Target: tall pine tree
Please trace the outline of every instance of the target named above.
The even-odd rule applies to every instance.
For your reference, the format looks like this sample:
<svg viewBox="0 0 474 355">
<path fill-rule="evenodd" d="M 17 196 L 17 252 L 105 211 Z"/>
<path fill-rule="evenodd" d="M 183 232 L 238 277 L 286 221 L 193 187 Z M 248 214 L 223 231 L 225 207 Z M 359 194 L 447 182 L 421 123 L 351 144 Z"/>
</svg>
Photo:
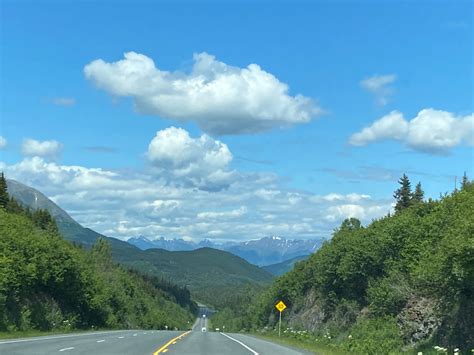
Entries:
<svg viewBox="0 0 474 355">
<path fill-rule="evenodd" d="M 0 176 L 0 208 L 4 208 L 4 210 L 7 206 L 9 201 L 9 196 L 7 190 L 7 184 L 4 175 L 3 171 Z"/>
<path fill-rule="evenodd" d="M 412 199 L 414 203 L 418 203 L 423 202 L 424 198 L 424 192 L 422 189 L 421 184 L 419 181 L 418 183 L 413 194 Z"/>
<path fill-rule="evenodd" d="M 412 199 L 411 184 L 408 177 L 404 174 L 399 180 L 400 188 L 396 190 L 393 196 L 396 200 L 396 204 L 395 209 L 396 213 L 397 213 L 408 207 L 412 204 Z"/>
</svg>

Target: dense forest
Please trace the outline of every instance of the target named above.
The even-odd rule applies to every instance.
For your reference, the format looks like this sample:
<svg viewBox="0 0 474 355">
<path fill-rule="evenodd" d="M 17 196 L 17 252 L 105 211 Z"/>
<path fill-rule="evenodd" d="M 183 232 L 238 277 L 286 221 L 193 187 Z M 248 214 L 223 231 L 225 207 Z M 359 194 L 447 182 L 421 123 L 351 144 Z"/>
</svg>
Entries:
<svg viewBox="0 0 474 355">
<path fill-rule="evenodd" d="M 192 324 L 197 307 L 186 288 L 177 286 L 167 281 L 150 276 L 143 276 L 137 272 L 128 270 L 112 261 L 110 244 L 100 238 L 91 249 L 86 251 L 81 247 L 63 239 L 58 230 L 55 221 L 45 209 L 32 211 L 23 207 L 8 195 L 5 178 L 1 173 L 0 178 L 0 331 L 59 330 L 102 328 L 145 328 L 162 329 L 166 327 L 185 329 Z"/>
<path fill-rule="evenodd" d="M 354 353 L 385 354 L 411 349 L 431 348 L 435 345 L 447 349 L 459 348 L 470 351 L 474 346 L 474 184 L 464 177 L 461 188 L 436 200 L 424 200 L 421 183 L 412 191 L 410 180 L 405 175 L 399 180 L 400 188 L 395 191 L 395 213 L 374 221 L 365 228 L 356 218 L 346 219 L 334 233 L 332 238 L 307 260 L 296 264 L 294 269 L 276 280 L 269 289 L 238 307 L 228 308 L 214 316 L 213 323 L 237 331 L 244 329 L 273 332 L 278 320 L 278 312 L 273 305 L 279 300 L 283 300 L 289 308 L 283 312 L 284 335 Z"/>
<path fill-rule="evenodd" d="M 228 304 L 233 303 L 235 298 L 239 299 L 250 292 L 254 292 L 269 286 L 274 277 L 264 270 L 228 252 L 210 248 L 202 248 L 191 251 L 176 251 L 172 252 L 160 249 L 151 249 L 143 251 L 136 249 L 124 253 L 119 249 L 112 250 L 113 258 L 122 264 L 146 274 L 163 277 L 172 280 L 182 286 L 186 286 L 192 293 L 194 299 L 210 307 L 221 308 Z"/>
</svg>

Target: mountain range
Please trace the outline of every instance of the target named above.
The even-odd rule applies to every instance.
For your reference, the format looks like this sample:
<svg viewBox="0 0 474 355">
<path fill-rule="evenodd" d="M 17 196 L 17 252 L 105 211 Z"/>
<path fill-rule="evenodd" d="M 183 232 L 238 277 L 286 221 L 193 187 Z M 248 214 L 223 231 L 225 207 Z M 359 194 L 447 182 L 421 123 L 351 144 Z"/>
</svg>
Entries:
<svg viewBox="0 0 474 355">
<path fill-rule="evenodd" d="M 181 239 L 170 239 L 160 238 L 152 240 L 145 237 L 141 236 L 128 239 L 129 243 L 143 250 L 155 248 L 173 251 L 186 251 L 193 250 L 205 247 L 227 251 L 244 259 L 253 264 L 260 266 L 266 266 L 289 261 L 296 258 L 301 259 L 309 255 L 318 249 L 324 241 L 324 238 L 306 240 L 292 239 L 288 239 L 278 236 L 266 237 L 259 239 L 241 242 L 236 242 L 216 243 L 207 239 L 201 241 L 197 243 Z"/>
</svg>

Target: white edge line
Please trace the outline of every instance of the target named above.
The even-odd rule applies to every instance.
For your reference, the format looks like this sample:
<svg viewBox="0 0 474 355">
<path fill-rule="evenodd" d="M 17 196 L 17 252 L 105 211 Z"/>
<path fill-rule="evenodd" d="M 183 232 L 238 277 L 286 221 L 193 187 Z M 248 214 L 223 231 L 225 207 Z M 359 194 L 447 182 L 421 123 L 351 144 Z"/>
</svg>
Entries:
<svg viewBox="0 0 474 355">
<path fill-rule="evenodd" d="M 236 342 L 251 352 L 255 355 L 259 355 L 258 352 L 255 351 L 249 347 L 245 344 L 238 340 L 222 332 L 220 332 L 220 334 Z"/>
<path fill-rule="evenodd" d="M 105 340 L 98 340 L 97 343 L 101 343 L 106 341 Z"/>
<path fill-rule="evenodd" d="M 104 334 L 108 334 L 122 332 L 128 332 L 128 330 L 122 330 L 124 331 L 100 332 L 94 332 L 79 334 L 70 335 L 50 336 L 34 337 L 36 338 L 26 339 L 12 340 L 0 341 L 0 345 L 13 343 L 30 342 L 44 340 L 48 340 L 64 338 L 76 337 L 83 336 L 87 336 Z"/>
<path fill-rule="evenodd" d="M 72 350 L 75 348 L 73 347 L 67 347 L 69 348 L 65 348 L 58 350 L 61 352 L 65 351 Z"/>
</svg>

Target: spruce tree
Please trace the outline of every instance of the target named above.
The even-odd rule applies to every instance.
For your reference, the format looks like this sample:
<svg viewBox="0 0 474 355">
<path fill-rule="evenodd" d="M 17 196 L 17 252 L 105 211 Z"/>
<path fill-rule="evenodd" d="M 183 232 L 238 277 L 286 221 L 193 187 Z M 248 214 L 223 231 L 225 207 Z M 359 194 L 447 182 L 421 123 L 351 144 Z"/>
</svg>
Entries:
<svg viewBox="0 0 474 355">
<path fill-rule="evenodd" d="M 396 190 L 393 196 L 396 200 L 396 204 L 395 209 L 396 213 L 397 213 L 408 207 L 412 204 L 411 184 L 408 177 L 404 174 L 399 180 L 400 188 Z"/>
<path fill-rule="evenodd" d="M 465 171 L 464 173 L 461 185 L 461 189 L 464 190 L 468 187 L 469 183 L 469 180 Z"/>
<path fill-rule="evenodd" d="M 7 206 L 9 201 L 9 197 L 7 189 L 7 184 L 4 175 L 3 171 L 0 176 L 0 208 L 4 208 L 4 210 Z"/>
<path fill-rule="evenodd" d="M 423 202 L 424 198 L 424 192 L 422 189 L 420 181 L 416 186 L 415 190 L 413 194 L 412 199 L 414 203 L 418 203 Z"/>
</svg>

